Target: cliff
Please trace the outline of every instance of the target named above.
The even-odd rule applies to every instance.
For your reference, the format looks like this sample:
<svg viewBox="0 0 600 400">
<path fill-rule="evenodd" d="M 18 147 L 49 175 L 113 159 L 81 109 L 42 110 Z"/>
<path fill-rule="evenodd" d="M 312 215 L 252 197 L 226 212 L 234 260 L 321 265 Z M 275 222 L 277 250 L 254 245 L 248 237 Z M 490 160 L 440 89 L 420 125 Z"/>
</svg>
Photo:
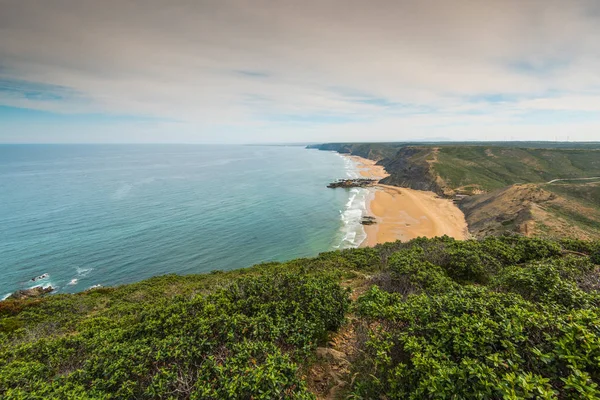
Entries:
<svg viewBox="0 0 600 400">
<path fill-rule="evenodd" d="M 312 148 L 355 155 L 374 160 L 385 167 L 390 176 L 381 183 L 421 190 L 431 190 L 441 195 L 452 196 L 459 194 L 469 195 L 486 193 L 519 183 L 544 183 L 551 180 L 580 178 L 600 176 L 600 149 L 595 145 L 588 148 L 548 148 L 514 147 L 510 145 L 494 145 L 422 144 L 418 145 L 402 143 L 347 144 L 340 143 L 319 145 Z"/>
<path fill-rule="evenodd" d="M 395 186 L 404 187 L 420 190 L 433 191 L 441 195 L 445 194 L 446 188 L 436 175 L 432 168 L 437 151 L 435 147 L 421 146 L 412 146 L 400 143 L 354 143 L 330 143 L 319 145 L 309 146 L 307 147 L 327 151 L 334 151 L 344 154 L 353 155 L 373 160 L 384 167 L 390 176 L 381 180 L 381 183 Z"/>
<path fill-rule="evenodd" d="M 392 157 L 381 160 L 378 164 L 382 165 L 390 175 L 382 180 L 381 183 L 400 187 L 407 187 L 417 190 L 432 191 L 441 195 L 450 195 L 444 183 L 435 172 L 433 165 L 436 161 L 437 153 L 438 149 L 431 147 L 403 147 Z"/>
</svg>

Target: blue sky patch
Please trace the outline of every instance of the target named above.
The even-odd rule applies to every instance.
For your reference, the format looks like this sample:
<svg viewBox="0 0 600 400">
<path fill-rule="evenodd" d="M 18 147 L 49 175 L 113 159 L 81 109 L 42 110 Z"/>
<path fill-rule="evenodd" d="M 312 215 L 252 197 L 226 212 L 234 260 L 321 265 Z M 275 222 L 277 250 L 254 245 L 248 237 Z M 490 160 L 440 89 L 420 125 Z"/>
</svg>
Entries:
<svg viewBox="0 0 600 400">
<path fill-rule="evenodd" d="M 74 90 L 70 88 L 62 86 L 7 78 L 0 78 L 0 94 L 5 93 L 22 97 L 30 100 L 43 101 L 58 101 L 78 96 L 78 93 Z"/>
</svg>

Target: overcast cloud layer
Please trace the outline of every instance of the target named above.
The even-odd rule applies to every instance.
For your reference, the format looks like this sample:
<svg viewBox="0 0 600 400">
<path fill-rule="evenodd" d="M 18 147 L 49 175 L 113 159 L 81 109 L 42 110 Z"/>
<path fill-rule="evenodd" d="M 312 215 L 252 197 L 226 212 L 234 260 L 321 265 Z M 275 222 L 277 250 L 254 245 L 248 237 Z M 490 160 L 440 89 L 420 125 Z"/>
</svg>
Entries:
<svg viewBox="0 0 600 400">
<path fill-rule="evenodd" d="M 405 0 L 245 0 L 0 0 L 0 142 L 198 142 L 205 143 L 302 142 L 446 139 L 465 140 L 600 140 L 600 2 L 596 0 Z"/>
</svg>

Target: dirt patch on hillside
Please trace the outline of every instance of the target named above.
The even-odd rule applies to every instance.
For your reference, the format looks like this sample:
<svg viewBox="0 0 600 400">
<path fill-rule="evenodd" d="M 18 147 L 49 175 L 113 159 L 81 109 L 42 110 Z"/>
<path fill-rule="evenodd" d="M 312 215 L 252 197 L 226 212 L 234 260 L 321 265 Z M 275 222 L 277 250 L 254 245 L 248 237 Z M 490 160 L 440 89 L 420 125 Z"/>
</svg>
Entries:
<svg viewBox="0 0 600 400">
<path fill-rule="evenodd" d="M 361 339 L 357 329 L 358 321 L 354 314 L 349 313 L 347 322 L 331 337 L 326 346 L 317 348 L 315 362 L 307 372 L 306 381 L 311 392 L 320 400 L 327 400 L 344 399 L 352 384 L 351 369 L 352 362 L 358 357 L 358 352 L 361 347 L 359 342 Z M 350 297 L 353 303 L 372 286 L 371 278 L 357 272 L 357 276 L 342 282 L 342 286 L 350 288 L 352 292 Z"/>
</svg>

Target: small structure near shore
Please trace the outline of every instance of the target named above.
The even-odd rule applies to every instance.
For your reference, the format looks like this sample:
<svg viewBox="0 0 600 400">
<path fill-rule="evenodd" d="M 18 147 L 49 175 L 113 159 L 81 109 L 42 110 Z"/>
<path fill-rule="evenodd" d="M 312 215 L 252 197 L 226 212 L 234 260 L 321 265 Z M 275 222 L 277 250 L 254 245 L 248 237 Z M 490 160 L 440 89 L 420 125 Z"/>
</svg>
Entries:
<svg viewBox="0 0 600 400">
<path fill-rule="evenodd" d="M 337 181 L 331 183 L 326 187 L 331 188 L 344 188 L 363 187 L 367 187 L 375 185 L 378 181 L 375 179 L 358 178 L 360 179 L 341 179 Z"/>
</svg>

